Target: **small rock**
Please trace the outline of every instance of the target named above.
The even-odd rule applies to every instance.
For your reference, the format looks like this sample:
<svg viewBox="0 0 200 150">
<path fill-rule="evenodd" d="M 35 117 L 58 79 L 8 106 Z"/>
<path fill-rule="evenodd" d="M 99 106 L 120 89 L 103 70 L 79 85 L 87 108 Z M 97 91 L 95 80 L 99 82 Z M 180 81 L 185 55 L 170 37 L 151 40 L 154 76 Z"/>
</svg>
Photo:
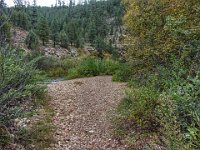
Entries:
<svg viewBox="0 0 200 150">
<path fill-rule="evenodd" d="M 92 145 L 88 145 L 87 148 L 87 150 L 92 150 L 93 148 L 93 146 Z"/>
<path fill-rule="evenodd" d="M 90 130 L 89 133 L 92 134 L 94 133 L 94 130 Z"/>
</svg>

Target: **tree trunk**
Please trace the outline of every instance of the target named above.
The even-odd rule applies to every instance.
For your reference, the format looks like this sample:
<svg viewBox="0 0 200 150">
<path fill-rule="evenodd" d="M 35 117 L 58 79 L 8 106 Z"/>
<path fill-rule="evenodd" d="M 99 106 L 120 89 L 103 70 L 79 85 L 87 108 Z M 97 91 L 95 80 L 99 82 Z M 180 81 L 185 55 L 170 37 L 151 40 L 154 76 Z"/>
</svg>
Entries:
<svg viewBox="0 0 200 150">
<path fill-rule="evenodd" d="M 54 49 L 56 45 L 56 39 L 54 35 Z"/>
</svg>

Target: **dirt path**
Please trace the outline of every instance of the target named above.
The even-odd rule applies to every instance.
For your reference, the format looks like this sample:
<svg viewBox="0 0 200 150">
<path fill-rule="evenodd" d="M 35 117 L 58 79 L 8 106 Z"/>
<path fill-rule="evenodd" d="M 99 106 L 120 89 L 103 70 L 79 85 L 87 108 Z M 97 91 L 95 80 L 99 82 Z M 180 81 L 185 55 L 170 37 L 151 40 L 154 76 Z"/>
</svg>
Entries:
<svg viewBox="0 0 200 150">
<path fill-rule="evenodd" d="M 110 76 L 103 76 L 99 77 L 96 77 L 79 79 L 64 81 L 57 83 L 53 83 L 48 86 L 48 91 L 52 99 L 52 105 L 54 106 L 55 112 L 54 123 L 57 128 L 55 135 L 56 144 L 52 144 L 48 150 L 125 150 L 124 146 L 121 146 L 117 141 L 112 138 L 112 134 L 111 125 L 108 118 L 108 115 L 113 108 L 119 103 L 123 96 L 124 83 L 116 83 L 112 81 Z"/>
</svg>

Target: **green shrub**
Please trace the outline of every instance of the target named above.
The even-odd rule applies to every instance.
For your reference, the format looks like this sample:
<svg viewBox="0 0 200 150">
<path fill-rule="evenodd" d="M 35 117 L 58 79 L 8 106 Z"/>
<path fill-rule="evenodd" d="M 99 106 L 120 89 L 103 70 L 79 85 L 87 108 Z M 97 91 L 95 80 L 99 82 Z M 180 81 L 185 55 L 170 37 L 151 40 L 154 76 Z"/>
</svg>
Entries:
<svg viewBox="0 0 200 150">
<path fill-rule="evenodd" d="M 165 94 L 160 95 L 158 91 L 154 90 L 154 88 L 150 87 L 141 87 L 139 88 L 132 88 L 128 90 L 126 96 L 118 107 L 116 114 L 113 121 L 115 128 L 114 132 L 117 137 L 120 138 L 133 149 L 140 149 L 144 148 L 155 149 L 155 146 L 168 147 L 171 149 L 176 149 L 180 147 L 182 142 L 182 138 L 180 134 L 180 130 L 179 126 L 176 121 L 176 116 L 174 116 L 175 106 L 172 101 L 170 97 Z"/>
<path fill-rule="evenodd" d="M 3 126 L 6 130 L 10 125 L 12 120 L 19 116 L 23 113 L 23 109 L 20 107 L 24 100 L 31 100 L 37 97 L 37 94 L 43 92 L 44 88 L 42 86 L 38 85 L 38 81 L 42 80 L 43 79 L 40 74 L 40 71 L 36 70 L 35 67 L 36 62 L 41 58 L 37 58 L 31 61 L 30 62 L 26 61 L 25 56 L 19 51 L 21 50 L 13 50 L 1 48 L 0 59 L 0 113 L 0 126 Z M 2 137 L 1 133 L 0 132 L 0 137 Z M 2 144 L 4 143 L 0 143 L 0 145 Z"/>
<path fill-rule="evenodd" d="M 133 76 L 133 71 L 129 65 L 127 64 L 121 64 L 120 66 L 113 76 L 113 80 L 116 81 L 123 81 L 123 82 L 131 80 Z"/>
<path fill-rule="evenodd" d="M 180 60 L 173 59 L 170 65 L 168 66 L 157 66 L 154 72 L 150 72 L 150 71 L 146 73 L 146 77 L 139 81 L 137 80 L 138 84 L 139 82 L 139 87 L 144 86 L 148 87 L 150 86 L 155 89 L 161 93 L 165 92 L 172 97 L 171 98 L 172 103 L 175 107 L 174 112 L 174 116 L 176 116 L 176 120 L 180 125 L 181 133 L 184 138 L 183 137 L 184 144 L 191 148 L 195 149 L 199 149 L 200 145 L 199 139 L 200 135 L 200 112 L 199 89 L 199 84 L 200 86 L 199 77 L 197 74 L 194 78 L 193 76 L 195 75 L 189 75 L 189 71 L 183 66 Z M 130 86 L 133 88 L 135 87 L 134 82 L 130 82 Z M 167 105 L 166 101 L 163 101 L 163 105 Z M 135 75 L 133 76 L 137 76 L 137 74 Z"/>
<path fill-rule="evenodd" d="M 66 73 L 66 72 L 62 67 L 58 67 L 58 68 L 49 69 L 47 72 L 48 76 L 51 77 L 61 77 L 65 75 Z"/>
<path fill-rule="evenodd" d="M 98 76 L 99 75 L 111 75 L 115 74 L 116 70 L 118 70 L 120 66 L 120 65 L 117 61 L 109 60 L 103 60 L 92 58 L 86 58 L 82 60 L 81 60 L 79 64 L 74 68 L 70 69 L 67 76 L 68 79 L 80 77 Z"/>
<path fill-rule="evenodd" d="M 199 97 L 200 93 L 199 88 L 200 90 L 200 80 L 199 76 L 194 77 L 196 78 L 188 77 L 188 79 L 178 83 L 176 86 L 172 87 L 171 88 L 169 93 L 173 96 L 174 101 L 177 106 L 177 110 L 176 110 L 178 117 L 179 121 L 181 122 L 182 132 L 184 133 L 185 137 L 185 142 L 189 144 L 192 148 L 200 148 L 200 99 Z"/>
<path fill-rule="evenodd" d="M 122 70 L 127 66 L 121 64 L 117 61 L 112 60 L 108 59 L 108 60 L 103 59 L 103 60 L 95 58 L 90 57 L 86 58 L 68 58 L 60 59 L 52 57 L 43 57 L 38 63 L 37 65 L 38 69 L 45 71 L 48 77 L 66 77 L 66 79 L 69 79 L 81 77 L 97 76 L 100 75 L 114 75 L 117 71 L 118 70 Z M 126 80 L 119 79 L 119 81 L 124 81 Z M 131 71 L 127 72 L 127 76 L 128 78 L 128 73 Z M 122 72 L 119 76 L 123 74 Z M 124 77 L 125 78 L 126 74 Z"/>
<path fill-rule="evenodd" d="M 179 60 L 174 59 L 174 57 L 171 57 L 171 64 L 168 66 L 162 67 L 164 66 L 157 66 L 156 71 L 156 73 L 149 73 L 148 80 L 146 83 L 146 86 L 150 85 L 152 86 L 161 92 L 164 91 L 168 93 L 168 95 L 171 95 L 174 105 L 176 105 L 175 114 L 177 118 L 177 122 L 179 122 L 181 126 L 181 132 L 184 136 L 184 140 L 185 144 L 192 148 L 198 149 L 200 146 L 200 118 L 200 107 L 199 92 L 200 80 L 197 72 L 195 76 L 193 71 L 192 75 L 189 70 L 185 67 L 181 61 Z"/>
<path fill-rule="evenodd" d="M 79 64 L 80 60 L 75 58 L 71 59 L 73 58 L 67 58 L 61 59 L 53 57 L 42 57 L 44 58 L 40 60 L 37 65 L 38 69 L 43 70 L 41 71 L 45 71 L 45 73 L 46 73 L 48 77 L 62 77 L 66 76 L 69 70 L 69 69 L 73 68 Z"/>
<path fill-rule="evenodd" d="M 81 77 L 81 75 L 79 74 L 77 69 L 75 68 L 71 68 L 73 69 L 70 69 L 68 73 L 66 78 L 69 79 L 73 79 Z"/>
</svg>

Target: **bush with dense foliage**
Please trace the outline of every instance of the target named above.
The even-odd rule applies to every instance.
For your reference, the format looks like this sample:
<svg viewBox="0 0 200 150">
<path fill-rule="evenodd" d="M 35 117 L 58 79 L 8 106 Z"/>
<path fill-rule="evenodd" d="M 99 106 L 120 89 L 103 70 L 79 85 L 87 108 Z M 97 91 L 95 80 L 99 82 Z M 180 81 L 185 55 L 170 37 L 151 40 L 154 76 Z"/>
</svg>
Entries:
<svg viewBox="0 0 200 150">
<path fill-rule="evenodd" d="M 70 69 L 68 73 L 67 78 L 72 79 L 70 78 L 85 77 L 93 76 L 104 75 L 114 75 L 116 71 L 120 68 L 120 64 L 116 61 L 110 60 L 104 60 L 92 58 L 86 58 L 82 60 L 81 60 L 79 64 L 74 68 Z"/>
<path fill-rule="evenodd" d="M 116 127 L 116 135 L 125 141 L 134 149 L 142 149 L 144 148 L 157 149 L 150 146 L 157 146 L 169 149 L 200 149 L 200 118 L 199 89 L 199 46 L 200 32 L 199 28 L 200 20 L 200 2 L 197 0 L 186 1 L 188 0 L 165 0 L 161 1 L 153 0 L 148 1 L 144 0 L 139 1 L 135 0 L 124 0 L 124 4 L 126 8 L 126 14 L 124 18 L 124 22 L 126 27 L 128 49 L 126 57 L 132 69 L 132 80 L 130 89 L 126 97 L 118 107 L 115 121 Z"/>
<path fill-rule="evenodd" d="M 39 60 L 37 64 L 37 68 L 40 69 L 40 70 L 45 72 L 48 77 L 53 77 L 51 78 L 60 77 L 65 77 L 67 74 L 69 70 L 70 69 L 76 67 L 78 65 L 80 65 L 81 58 L 69 58 L 59 59 L 55 57 L 43 57 L 43 58 Z"/>
<path fill-rule="evenodd" d="M 68 79 L 76 78 L 81 77 L 85 77 L 103 75 L 115 75 L 115 76 L 114 80 L 119 81 L 127 81 L 126 76 L 131 72 L 124 68 L 129 65 L 118 63 L 120 62 L 109 59 L 103 59 L 103 60 L 93 57 L 86 57 L 70 58 L 66 58 L 60 59 L 53 57 L 43 57 L 43 58 L 39 60 L 37 64 L 38 68 L 39 69 L 45 72 L 47 76 L 52 78 L 61 77 L 65 77 Z M 125 74 L 123 73 L 128 72 Z"/>
<path fill-rule="evenodd" d="M 31 61 L 26 61 L 26 60 L 23 54 L 20 50 L 13 50 L 2 48 L 1 47 L 0 62 L 0 130 L 2 131 L 0 134 L 0 145 L 5 144 L 10 141 L 9 140 L 10 136 L 8 136 L 10 131 L 9 127 L 14 119 L 21 116 L 22 115 L 24 110 L 21 106 L 25 100 L 26 101 L 30 101 L 36 98 L 38 94 L 42 94 L 44 89 L 36 82 L 42 79 L 39 71 L 35 69 L 35 65 L 39 58 L 35 59 Z"/>
<path fill-rule="evenodd" d="M 126 92 L 126 96 L 117 109 L 117 115 L 114 117 L 115 135 L 121 139 L 133 149 L 142 149 L 146 148 L 153 149 L 158 149 L 155 147 L 167 147 L 170 149 L 179 149 L 182 145 L 182 137 L 180 133 L 180 126 L 176 121 L 176 117 L 174 114 L 176 109 L 173 103 L 171 98 L 165 94 L 166 93 L 161 94 L 152 87 L 140 86 L 138 89 L 136 84 L 132 87 Z"/>
<path fill-rule="evenodd" d="M 157 64 L 166 64 L 170 55 L 173 54 L 186 63 L 186 65 L 190 65 L 191 61 L 195 58 L 196 62 L 199 55 L 199 42 L 200 32 L 199 28 L 200 20 L 200 2 L 197 0 L 164 0 L 160 1 L 156 0 L 148 0 L 150 1 L 143 0 L 139 1 L 135 0 L 123 0 L 127 11 L 124 20 L 128 35 L 127 42 L 131 45 L 127 53 L 127 57 L 130 61 L 134 61 L 134 65 L 142 65 L 150 67 Z"/>
</svg>

